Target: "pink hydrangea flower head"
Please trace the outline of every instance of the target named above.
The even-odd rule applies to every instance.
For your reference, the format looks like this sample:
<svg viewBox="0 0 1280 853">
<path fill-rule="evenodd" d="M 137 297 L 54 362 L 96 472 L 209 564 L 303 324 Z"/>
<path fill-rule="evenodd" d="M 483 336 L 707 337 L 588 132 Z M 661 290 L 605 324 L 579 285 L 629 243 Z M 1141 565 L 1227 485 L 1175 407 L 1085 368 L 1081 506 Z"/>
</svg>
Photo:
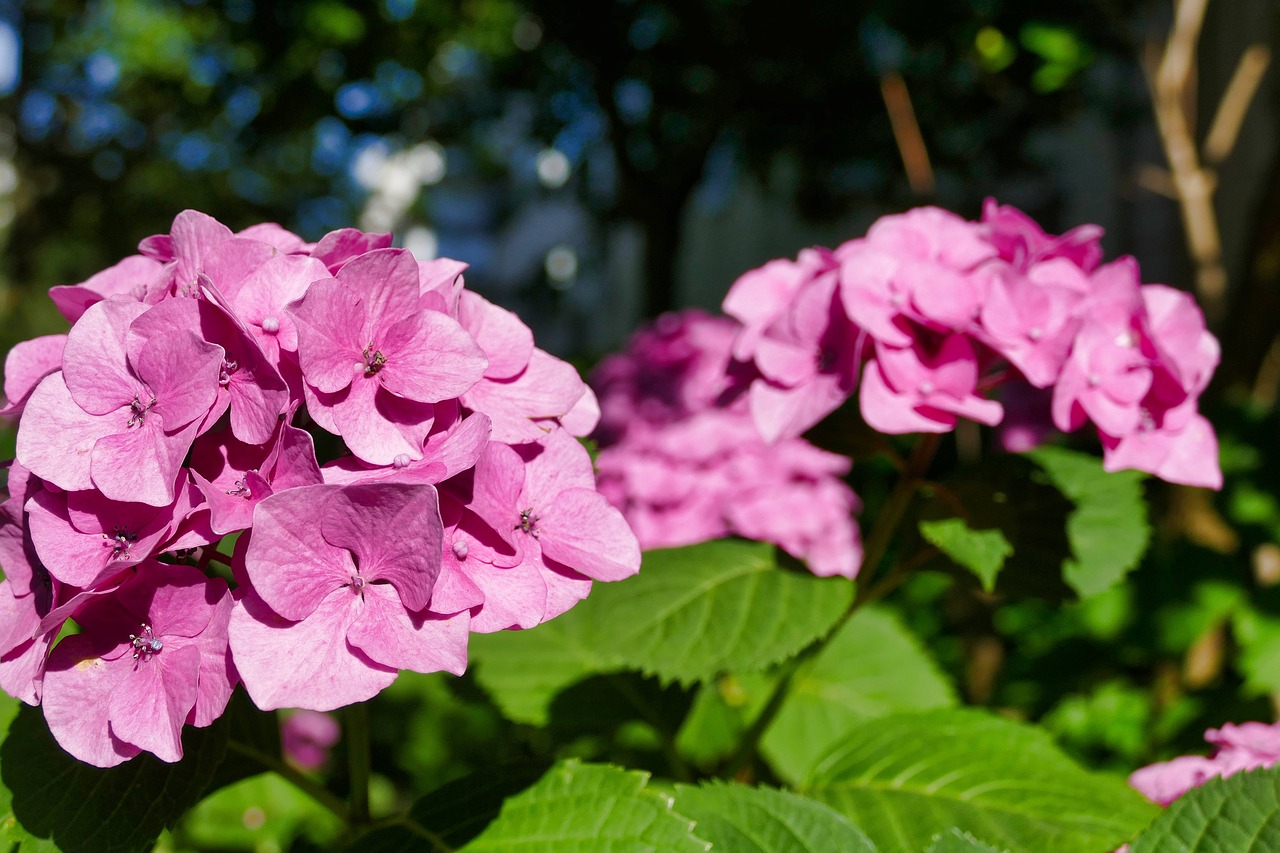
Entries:
<svg viewBox="0 0 1280 853">
<path fill-rule="evenodd" d="M 398 669 L 462 672 L 465 667 L 468 614 L 441 615 L 427 609 L 440 568 L 442 527 L 437 492 L 431 485 L 375 484 L 305 486 L 279 492 L 264 500 L 255 511 L 253 535 L 245 554 L 244 569 L 251 586 L 237 604 L 231 623 L 231 648 L 249 694 L 260 708 L 297 707 L 324 711 L 370 698 L 394 681 Z M 291 653 L 299 647 L 310 650 L 304 658 Z"/>
<path fill-rule="evenodd" d="M 416 459 L 434 412 L 429 405 L 463 394 L 481 378 L 488 362 L 471 336 L 448 315 L 435 310 L 419 310 L 418 271 L 413 256 L 403 250 L 383 249 L 363 254 L 344 265 L 334 280 L 315 282 L 291 309 L 299 334 L 299 358 L 309 393 L 306 405 L 321 426 L 334 427 L 355 454 L 371 464 L 388 465 L 402 452 Z"/>
<path fill-rule="evenodd" d="M 82 633 L 64 638 L 52 651 L 45 676 L 43 703 L 50 730 L 62 747 L 82 761 L 102 767 L 113 766 L 145 750 L 170 763 L 182 757 L 181 729 L 184 725 L 207 726 L 223 713 L 237 677 L 227 652 L 227 625 L 233 603 L 224 581 L 210 579 L 191 567 L 149 563 L 112 595 L 96 597 L 76 612 Z"/>
</svg>

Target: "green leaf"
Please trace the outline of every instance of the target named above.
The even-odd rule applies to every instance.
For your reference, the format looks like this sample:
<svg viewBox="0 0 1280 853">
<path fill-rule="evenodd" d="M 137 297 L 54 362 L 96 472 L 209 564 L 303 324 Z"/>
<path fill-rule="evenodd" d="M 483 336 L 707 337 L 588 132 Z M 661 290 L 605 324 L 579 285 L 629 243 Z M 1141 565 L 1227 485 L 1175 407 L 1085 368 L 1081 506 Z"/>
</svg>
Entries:
<svg viewBox="0 0 1280 853">
<path fill-rule="evenodd" d="M 707 680 L 722 672 L 759 671 L 795 653 L 830 630 L 852 601 L 853 584 L 842 578 L 821 579 L 807 573 L 782 570 L 777 564 L 775 548 L 767 544 L 727 539 L 684 548 L 647 551 L 640 574 L 626 581 L 598 586 L 586 603 L 596 626 L 595 640 L 604 655 L 624 666 L 685 684 Z"/>
<path fill-rule="evenodd" d="M 1128 840 L 1159 811 L 1119 779 L 1086 771 L 1066 757 L 1044 731 L 972 710 L 951 710 L 881 718 L 864 725 L 835 747 L 814 772 L 806 792 L 844 814 L 884 852 L 914 853 L 927 847 L 935 836 L 954 827 L 999 846 L 1042 853 L 1073 853 L 1084 850 L 1111 850 Z"/>
<path fill-rule="evenodd" d="M 205 794 L 223 757 L 227 738 L 227 727 L 219 722 L 205 729 L 185 728 L 183 734 L 185 758 L 177 764 L 165 764 L 146 752 L 114 768 L 102 769 L 82 763 L 65 752 L 54 740 L 39 709 L 23 705 L 10 726 L 8 735 L 0 747 L 0 777 L 12 798 L 0 823 L 12 837 L 19 831 L 69 852 L 111 853 L 149 850 L 165 827 L 170 826 Z"/>
<path fill-rule="evenodd" d="M 974 572 L 987 592 L 994 590 L 996 576 L 1006 559 L 1013 553 L 1013 547 L 1000 530 L 973 530 L 962 519 L 952 518 L 935 521 L 920 521 L 919 526 L 922 536 L 954 561 Z"/>
<path fill-rule="evenodd" d="M 866 836 L 835 811 L 820 803 L 783 791 L 723 783 L 712 783 L 702 787 L 676 786 L 676 805 L 680 812 L 696 821 L 695 832 L 712 844 L 712 849 L 748 853 L 773 853 L 786 850 L 790 853 L 876 853 L 876 848 Z"/>
<path fill-rule="evenodd" d="M 552 700 L 562 690 L 594 674 L 615 668 L 600 653 L 589 610 L 590 603 L 613 585 L 598 584 L 588 599 L 569 612 L 529 630 L 471 635 L 469 651 L 477 681 L 510 720 L 538 726 L 548 725 Z"/>
<path fill-rule="evenodd" d="M 1000 850 L 976 839 L 971 835 L 956 828 L 952 828 L 934 839 L 934 840 L 925 853 L 1003 853 Z"/>
<path fill-rule="evenodd" d="M 1267 853 L 1280 849 L 1280 766 L 1209 780 L 1180 797 L 1156 818 L 1134 841 L 1131 847 L 1132 853 L 1183 853 L 1229 851 L 1233 853 Z"/>
<path fill-rule="evenodd" d="M 472 636 L 471 652 L 477 680 L 510 719 L 539 726 L 547 726 L 554 696 L 589 676 L 633 669 L 656 676 L 664 683 L 706 681 L 724 671 L 756 672 L 797 652 L 830 629 L 852 601 L 853 585 L 843 578 L 827 579 L 779 568 L 773 546 L 728 538 L 689 547 L 646 552 L 640 574 L 622 582 L 596 585 L 589 597 L 569 612 L 533 629 Z"/>
<path fill-rule="evenodd" d="M 1150 533 L 1142 484 L 1146 474 L 1136 471 L 1104 472 L 1100 460 L 1090 455 L 1055 447 L 1044 447 L 1027 454 L 1049 477 L 1055 486 L 1076 505 L 1067 520 L 1067 535 L 1073 555 L 1063 563 L 1063 577 L 1081 598 L 1085 598 L 1108 589 L 1121 581 L 1138 563 L 1149 545 Z"/>
<path fill-rule="evenodd" d="M 867 719 L 902 712 L 931 710 L 953 706 L 957 702 L 952 686 L 912 633 L 888 610 L 870 608 L 855 614 L 809 666 L 798 674 L 783 707 L 762 740 L 762 752 L 781 776 L 795 784 L 806 777 L 831 746 L 859 727 Z"/>
<path fill-rule="evenodd" d="M 462 849 L 468 853 L 535 851 L 555 850 L 559 853 L 591 853 L 602 850 L 623 853 L 646 851 L 669 851 L 673 853 L 704 853 L 711 845 L 693 834 L 693 822 L 672 810 L 672 798 L 647 788 L 648 774 L 605 765 L 591 765 L 569 760 L 551 769 L 538 783 L 506 801 L 498 817 L 477 837 Z"/>
</svg>

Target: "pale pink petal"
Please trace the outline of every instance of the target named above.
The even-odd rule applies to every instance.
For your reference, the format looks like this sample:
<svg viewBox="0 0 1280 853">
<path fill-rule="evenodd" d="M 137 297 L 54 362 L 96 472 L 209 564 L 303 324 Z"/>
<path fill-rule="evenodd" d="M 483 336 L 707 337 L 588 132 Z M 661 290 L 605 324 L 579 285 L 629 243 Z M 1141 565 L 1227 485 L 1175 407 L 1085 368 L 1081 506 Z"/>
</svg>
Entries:
<svg viewBox="0 0 1280 853">
<path fill-rule="evenodd" d="M 193 645 L 174 649 L 167 647 L 147 661 L 140 659 L 134 662 L 132 671 L 115 685 L 108 704 L 108 718 L 112 733 L 122 741 L 154 754 L 164 762 L 176 762 L 182 758 L 181 729 L 196 700 L 200 657 L 199 649 Z"/>
<path fill-rule="evenodd" d="M 512 444 L 539 440 L 546 434 L 547 429 L 536 421 L 561 417 L 570 412 L 582 396 L 584 385 L 574 366 L 534 348 L 528 367 L 517 379 L 499 382 L 483 379 L 462 396 L 463 404 L 471 409 L 488 415 L 493 422 L 493 440 Z"/>
<path fill-rule="evenodd" d="M 386 362 L 377 375 L 382 386 L 393 394 L 414 401 L 432 403 L 462 395 L 484 376 L 487 363 L 484 353 L 473 338 L 455 320 L 440 312 L 427 311 L 398 320 L 387 327 L 377 345 L 386 356 Z"/>
<path fill-rule="evenodd" d="M 65 637 L 52 652 L 44 680 L 42 703 L 46 721 L 55 740 L 68 752 L 80 760 L 98 767 L 113 767 L 139 754 L 138 748 L 125 742 L 111 733 L 108 718 L 108 704 L 104 699 L 123 672 L 133 664 L 127 657 L 108 661 L 101 658 L 102 648 L 85 635 Z"/>
<path fill-rule="evenodd" d="M 640 550 L 634 535 L 623 516 L 593 489 L 569 489 L 557 495 L 553 502 L 542 507 L 538 519 L 539 541 L 546 556 L 596 580 L 609 581 L 620 580 L 636 573 L 640 567 Z"/>
<path fill-rule="evenodd" d="M 346 640 L 347 631 L 359 612 L 359 598 L 344 588 L 325 598 L 307 619 L 294 623 L 279 616 L 251 592 L 238 602 L 231 616 L 229 635 L 233 659 L 249 694 L 257 707 L 263 710 L 292 707 L 326 711 L 372 698 L 396 680 L 397 670 L 377 663 Z"/>
<path fill-rule="evenodd" d="M 348 642 L 376 661 L 390 667 L 424 673 L 444 671 L 460 675 L 466 670 L 469 614 L 463 613 L 447 616 L 425 612 L 417 613 L 407 612 L 399 597 L 384 584 L 367 584 L 363 589 L 361 612 L 347 630 Z"/>
<path fill-rule="evenodd" d="M 148 310 L 148 305 L 131 301 L 108 300 L 91 307 L 69 333 L 64 351 L 64 380 L 72 396 L 81 407 L 92 414 L 104 415 L 128 404 L 142 388 L 142 383 L 130 372 L 127 351 L 128 324 Z"/>
<path fill-rule="evenodd" d="M 63 334 L 42 336 L 16 344 L 5 357 L 3 393 L 9 403 L 9 407 L 0 407 L 0 415 L 18 414 L 26 400 L 44 377 L 60 369 L 67 336 Z"/>
<path fill-rule="evenodd" d="M 458 321 L 474 338 L 488 360 L 484 375 L 492 379 L 513 378 L 526 368 L 534 346 L 532 332 L 514 313 L 495 305 L 474 292 L 463 291 L 459 305 Z"/>
<path fill-rule="evenodd" d="M 299 360 L 307 383 L 326 394 L 339 392 L 363 374 L 362 351 L 370 342 L 367 338 L 371 330 L 362 300 L 356 292 L 334 279 L 314 282 L 302 299 L 290 305 L 288 309 L 297 327 Z"/>
<path fill-rule="evenodd" d="M 71 323 L 76 323 L 90 306 L 113 296 L 122 296 L 138 301 L 154 301 L 148 299 L 151 290 L 155 288 L 163 270 L 163 264 L 153 259 L 140 255 L 132 255 L 76 285 L 64 285 L 50 288 L 49 296 L 63 316 Z"/>
<path fill-rule="evenodd" d="M 328 544 L 317 533 L 316 524 L 325 514 L 338 489 L 327 486 L 309 486 L 278 492 L 261 502 L 255 511 L 253 534 L 244 563 L 255 592 L 277 613 L 291 621 L 300 620 L 312 613 L 326 598 L 351 581 L 355 567 L 348 552 Z"/>
<path fill-rule="evenodd" d="M 418 303 L 419 291 L 418 265 L 411 252 L 403 249 L 377 249 L 354 258 L 342 267 L 335 279 L 358 295 L 363 306 L 367 323 L 366 329 L 379 333 L 384 331 L 397 321 L 414 313 Z"/>
<path fill-rule="evenodd" d="M 66 490 L 92 489 L 91 454 L 97 441 L 123 427 L 128 418 L 128 410 L 103 417 L 88 414 L 75 403 L 68 391 L 60 371 L 43 379 L 27 402 L 17 435 L 16 456 L 22 464 L 42 479 Z"/>
<path fill-rule="evenodd" d="M 320 532 L 326 541 L 353 554 L 361 576 L 368 582 L 387 580 L 394 586 L 407 610 L 418 611 L 426 607 L 440 567 L 441 542 L 443 531 L 437 494 L 433 486 L 384 483 L 346 486 L 338 490 L 327 503 L 323 515 L 312 516 L 320 522 Z"/>
</svg>

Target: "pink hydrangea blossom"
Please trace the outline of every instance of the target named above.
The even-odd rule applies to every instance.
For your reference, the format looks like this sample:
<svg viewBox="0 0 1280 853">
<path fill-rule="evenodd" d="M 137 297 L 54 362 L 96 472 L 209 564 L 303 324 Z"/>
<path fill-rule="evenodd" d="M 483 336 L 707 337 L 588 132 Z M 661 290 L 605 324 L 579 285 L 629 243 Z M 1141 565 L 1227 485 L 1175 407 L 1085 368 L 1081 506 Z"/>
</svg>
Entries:
<svg viewBox="0 0 1280 853">
<path fill-rule="evenodd" d="M 207 726 L 223 712 L 237 678 L 227 651 L 227 628 L 232 601 L 224 581 L 210 579 L 190 567 L 148 563 L 112 595 L 94 598 L 75 615 L 83 632 L 63 639 L 53 650 L 44 679 L 43 708 L 53 736 L 68 752 L 85 762 L 102 767 L 113 766 L 145 750 L 170 763 L 182 757 L 181 729 L 184 725 Z"/>
<path fill-rule="evenodd" d="M 427 608 L 440 567 L 442 527 L 436 490 L 432 486 L 379 483 L 344 486 L 319 485 L 294 488 L 269 496 L 255 509 L 253 534 L 245 556 L 244 571 L 251 584 L 237 603 L 230 628 L 232 652 L 249 694 L 260 708 L 294 707 L 329 710 L 373 697 L 394 680 L 399 669 L 427 672 L 445 670 L 460 674 L 465 668 L 469 614 L 440 614 Z M 307 655 L 292 654 L 294 649 L 307 649 Z"/>
<path fill-rule="evenodd" d="M 281 739 L 283 752 L 289 761 L 304 770 L 315 771 L 322 769 L 328 761 L 330 751 L 340 738 L 341 730 L 337 721 L 331 714 L 301 709 L 290 714 L 281 724 Z"/>
<path fill-rule="evenodd" d="M 433 404 L 462 395 L 481 378 L 488 362 L 472 337 L 452 318 L 437 310 L 420 310 L 418 268 L 411 255 L 403 250 L 379 249 L 345 263 L 333 280 L 314 283 L 291 310 L 299 335 L 298 353 L 307 390 L 307 407 L 320 425 L 340 435 L 355 454 L 370 464 L 389 465 L 400 453 L 416 459 L 434 416 Z"/>
</svg>

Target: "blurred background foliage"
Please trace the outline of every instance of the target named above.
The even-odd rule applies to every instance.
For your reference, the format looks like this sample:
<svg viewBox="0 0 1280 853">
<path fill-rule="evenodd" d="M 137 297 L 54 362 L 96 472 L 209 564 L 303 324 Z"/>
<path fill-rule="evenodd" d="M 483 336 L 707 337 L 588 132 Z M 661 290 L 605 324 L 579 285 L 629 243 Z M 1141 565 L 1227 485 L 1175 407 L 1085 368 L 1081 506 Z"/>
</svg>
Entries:
<svg viewBox="0 0 1280 853">
<path fill-rule="evenodd" d="M 1090 220 L 1106 226 L 1108 254 L 1135 253 L 1149 280 L 1190 287 L 1194 278 L 1175 201 L 1159 193 L 1163 162 L 1145 71 L 1169 27 L 1172 4 L 1158 0 L 602 0 L 378 0 L 182 0 L 0 0 L 0 346 L 64 328 L 42 291 L 81 280 L 118 259 L 188 206 L 211 213 L 234 229 L 273 219 L 311 239 L 342 225 L 396 231 L 400 245 L 469 262 L 468 284 L 525 317 L 544 347 L 589 365 L 646 317 L 686 304 L 714 307 L 737 274 L 770 258 L 856 236 L 878 215 L 928 201 L 974 217 L 988 194 L 1024 208 L 1053 232 Z M 1274 67 L 1264 76 L 1232 156 L 1214 176 L 1228 287 L 1217 328 L 1227 355 L 1208 409 L 1222 437 L 1227 488 L 1215 497 L 1147 482 L 1156 542 L 1128 584 L 1084 601 L 1004 598 L 934 572 L 922 573 L 890 600 L 969 701 L 1046 724 L 1067 748 L 1095 765 L 1121 771 L 1202 745 L 1202 729 L 1229 720 L 1274 719 L 1280 690 L 1280 466 L 1274 403 L 1280 380 L 1280 93 Z M 693 696 L 641 680 L 575 687 L 588 707 L 608 707 L 610 689 L 631 699 L 590 720 L 567 701 L 546 728 L 508 723 L 471 679 L 406 678 L 375 709 L 379 747 L 398 784 L 415 794 L 494 759 L 492 743 L 505 743 L 504 759 L 546 761 L 567 742 L 578 755 L 619 755 L 661 770 L 663 733 L 652 731 L 653 708 L 687 708 Z M 1213 0 L 1199 47 L 1195 123 L 1201 133 L 1245 46 L 1276 44 L 1277 10 L 1272 0 Z M 859 464 L 853 482 L 865 496 L 883 489 L 886 470 Z"/>
</svg>

